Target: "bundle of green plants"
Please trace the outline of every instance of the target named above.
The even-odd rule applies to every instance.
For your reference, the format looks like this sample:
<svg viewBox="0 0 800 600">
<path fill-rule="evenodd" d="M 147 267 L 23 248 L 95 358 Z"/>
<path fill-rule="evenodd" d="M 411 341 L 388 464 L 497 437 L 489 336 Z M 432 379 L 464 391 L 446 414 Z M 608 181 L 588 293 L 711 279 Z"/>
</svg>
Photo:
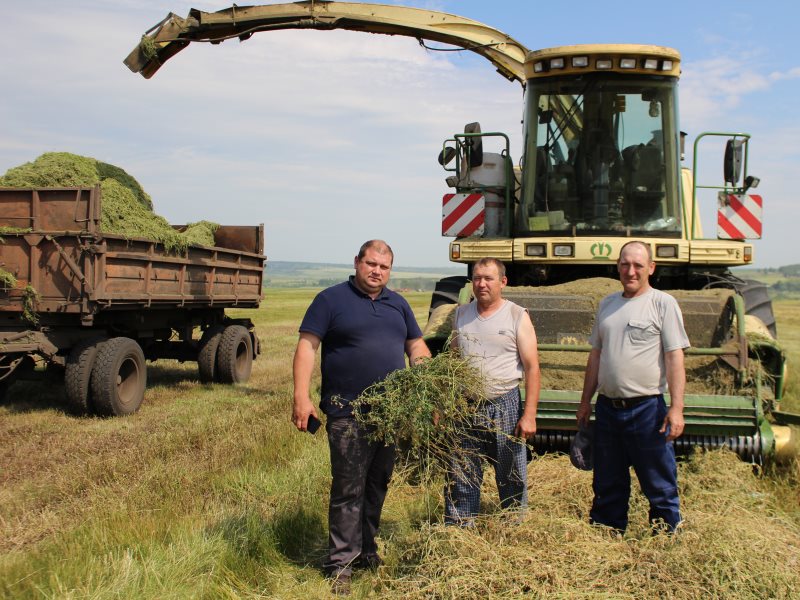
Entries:
<svg viewBox="0 0 800 600">
<path fill-rule="evenodd" d="M 468 431 L 466 424 L 475 416 L 484 393 L 485 383 L 480 373 L 464 358 L 450 351 L 445 351 L 412 367 L 395 371 L 383 381 L 368 388 L 354 403 L 356 419 L 369 430 L 373 439 L 386 444 L 397 444 L 401 454 L 401 466 L 407 467 L 421 483 L 432 481 L 446 470 L 450 461 L 463 458 L 462 441 Z"/>
<path fill-rule="evenodd" d="M 0 186 L 13 187 L 91 187 L 99 184 L 101 188 L 101 230 L 106 233 L 120 235 L 130 238 L 143 238 L 152 239 L 162 243 L 168 251 L 182 253 L 191 245 L 214 246 L 214 231 L 219 225 L 205 221 L 189 226 L 183 231 L 177 231 L 162 217 L 154 213 L 152 200 L 135 178 L 119 167 L 88 157 L 65 152 L 51 152 L 43 154 L 33 161 L 11 168 L 0 179 Z"/>
</svg>

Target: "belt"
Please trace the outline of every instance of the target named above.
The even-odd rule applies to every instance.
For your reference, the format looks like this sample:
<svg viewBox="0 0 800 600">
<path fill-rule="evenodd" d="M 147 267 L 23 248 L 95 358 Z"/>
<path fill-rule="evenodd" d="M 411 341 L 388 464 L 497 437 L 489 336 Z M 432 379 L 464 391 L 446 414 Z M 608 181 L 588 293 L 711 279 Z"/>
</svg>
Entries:
<svg viewBox="0 0 800 600">
<path fill-rule="evenodd" d="M 642 396 L 627 398 L 611 398 L 601 394 L 598 396 L 598 400 L 604 401 L 610 404 L 614 409 L 629 409 L 647 400 L 655 398 L 659 395 Z"/>
</svg>

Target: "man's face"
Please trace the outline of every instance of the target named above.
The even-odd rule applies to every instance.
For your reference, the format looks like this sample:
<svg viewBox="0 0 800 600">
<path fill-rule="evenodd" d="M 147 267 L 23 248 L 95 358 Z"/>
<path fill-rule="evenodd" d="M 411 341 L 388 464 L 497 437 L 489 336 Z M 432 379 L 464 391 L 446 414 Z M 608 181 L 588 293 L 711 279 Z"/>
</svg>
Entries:
<svg viewBox="0 0 800 600">
<path fill-rule="evenodd" d="M 387 285 L 392 267 L 392 254 L 388 252 L 382 253 L 378 252 L 375 248 L 368 248 L 361 259 L 356 258 L 354 262 L 356 284 L 361 290 L 370 295 L 377 295 Z"/>
<path fill-rule="evenodd" d="M 647 252 L 640 244 L 631 244 L 624 249 L 618 261 L 617 265 L 624 291 L 623 295 L 626 297 L 633 297 L 641 294 L 645 292 L 649 289 L 649 277 L 654 272 L 655 266 L 654 262 L 649 261 Z"/>
<path fill-rule="evenodd" d="M 501 292 L 508 282 L 506 277 L 500 277 L 498 269 L 495 264 L 478 266 L 474 268 L 472 274 L 472 281 L 473 293 L 480 304 L 485 305 L 489 305 L 501 298 Z"/>
</svg>

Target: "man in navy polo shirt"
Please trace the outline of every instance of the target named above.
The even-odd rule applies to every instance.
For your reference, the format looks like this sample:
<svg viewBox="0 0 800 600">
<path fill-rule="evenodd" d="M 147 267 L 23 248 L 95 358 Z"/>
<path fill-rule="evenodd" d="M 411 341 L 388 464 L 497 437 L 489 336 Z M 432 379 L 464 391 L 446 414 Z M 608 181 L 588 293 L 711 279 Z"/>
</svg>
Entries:
<svg viewBox="0 0 800 600">
<path fill-rule="evenodd" d="M 351 573 L 354 566 L 376 568 L 380 563 L 375 538 L 395 459 L 395 449 L 367 439 L 367 432 L 354 419 L 351 404 L 367 387 L 382 380 L 395 370 L 405 368 L 407 355 L 412 363 L 430 355 L 410 306 L 402 296 L 386 288 L 393 262 L 393 251 L 382 240 L 371 240 L 362 245 L 354 261 L 355 273 L 348 281 L 323 290 L 315 297 L 300 326 L 299 340 L 294 358 L 294 404 L 292 421 L 299 430 L 306 431 L 310 415 L 318 416 L 309 394 L 316 350 L 321 346 L 321 409 L 327 416 L 327 428 L 331 457 L 332 480 L 329 513 L 329 554 L 323 567 L 334 583 L 334 592 L 348 593 Z"/>
</svg>

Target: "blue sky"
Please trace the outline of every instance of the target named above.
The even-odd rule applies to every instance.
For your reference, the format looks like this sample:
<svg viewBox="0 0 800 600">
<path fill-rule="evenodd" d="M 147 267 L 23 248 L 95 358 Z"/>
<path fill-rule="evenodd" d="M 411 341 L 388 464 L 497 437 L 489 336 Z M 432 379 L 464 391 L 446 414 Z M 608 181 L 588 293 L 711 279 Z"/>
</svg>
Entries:
<svg viewBox="0 0 800 600">
<path fill-rule="evenodd" d="M 230 7 L 230 2 L 128 0 L 29 1 L 5 4 L 0 51 L 3 91 L 0 97 L 0 172 L 49 151 L 71 151 L 119 165 L 136 177 L 153 197 L 156 211 L 175 224 L 205 219 L 228 224 L 265 223 L 267 256 L 273 260 L 348 263 L 363 240 L 382 236 L 394 247 L 397 265 L 410 266 L 447 266 L 447 239 L 440 236 L 441 196 L 448 191 L 436 157 L 443 141 L 472 121 L 480 121 L 484 131 L 504 131 L 512 137 L 512 156 L 518 160 L 522 107 L 522 88 L 499 77 L 489 63 L 468 53 L 428 53 L 412 39 L 345 32 L 288 31 L 258 34 L 246 42 L 230 41 L 218 46 L 195 44 L 172 59 L 149 81 L 129 72 L 122 61 L 144 32 L 170 12 L 186 17 L 191 7 L 209 11 Z M 726 1 L 653 3 L 612 1 L 538 2 L 486 0 L 394 3 L 445 11 L 478 20 L 507 33 L 532 49 L 580 43 L 639 43 L 669 46 L 681 51 L 683 72 L 680 86 L 681 128 L 691 135 L 711 129 L 752 133 L 750 171 L 762 178 L 758 193 L 764 197 L 764 240 L 755 241 L 757 266 L 776 266 L 800 262 L 796 192 L 800 183 L 800 61 L 794 51 L 800 12 L 797 3 Z M 703 212 L 706 234 L 713 231 L 713 208 Z"/>
</svg>

